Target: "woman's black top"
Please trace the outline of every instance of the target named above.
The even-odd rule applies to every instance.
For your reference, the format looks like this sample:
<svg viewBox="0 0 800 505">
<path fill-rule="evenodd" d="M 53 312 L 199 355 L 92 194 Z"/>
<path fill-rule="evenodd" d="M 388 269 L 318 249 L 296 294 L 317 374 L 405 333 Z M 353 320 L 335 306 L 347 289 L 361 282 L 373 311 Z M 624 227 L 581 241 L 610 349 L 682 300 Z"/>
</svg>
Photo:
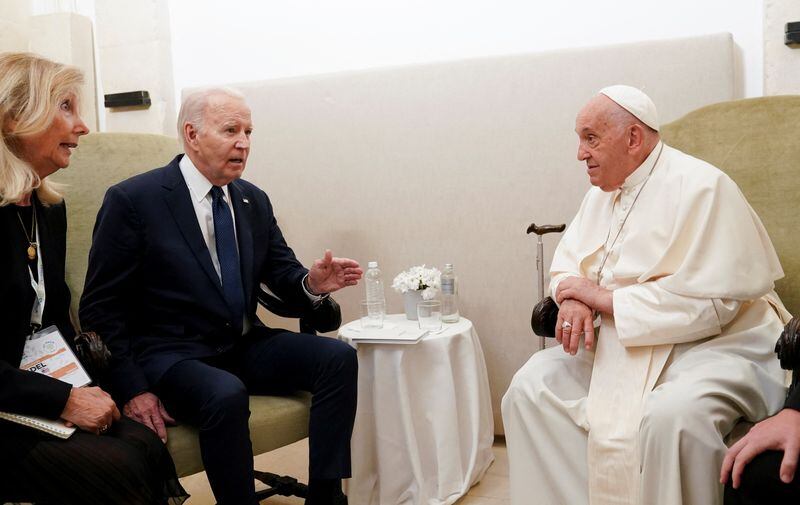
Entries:
<svg viewBox="0 0 800 505">
<path fill-rule="evenodd" d="M 67 228 L 65 207 L 63 203 L 44 207 L 33 194 L 31 207 L 8 205 L 0 208 L 0 410 L 55 419 L 59 417 L 67 401 L 71 385 L 38 373 L 18 370 L 25 341 L 31 332 L 30 317 L 35 297 L 28 268 L 37 277 L 36 261 L 29 262 L 27 252 L 29 244 L 26 234 L 31 234 L 31 213 L 35 211 L 39 236 L 38 253 L 42 256 L 46 298 L 42 328 L 55 324 L 69 343 L 75 334 L 69 318 L 70 293 L 65 280 L 66 236 Z"/>
</svg>

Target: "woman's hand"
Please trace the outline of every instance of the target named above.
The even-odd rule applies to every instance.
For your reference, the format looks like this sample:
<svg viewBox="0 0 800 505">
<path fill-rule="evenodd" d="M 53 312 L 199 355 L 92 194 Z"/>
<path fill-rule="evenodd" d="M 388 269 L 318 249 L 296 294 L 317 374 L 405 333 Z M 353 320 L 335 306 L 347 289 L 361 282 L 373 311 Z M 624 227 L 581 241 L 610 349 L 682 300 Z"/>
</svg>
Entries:
<svg viewBox="0 0 800 505">
<path fill-rule="evenodd" d="M 98 387 L 91 387 L 77 388 L 73 387 L 61 416 L 68 426 L 76 426 L 85 431 L 100 434 L 106 433 L 113 422 L 120 419 L 120 413 L 110 395 Z"/>
</svg>

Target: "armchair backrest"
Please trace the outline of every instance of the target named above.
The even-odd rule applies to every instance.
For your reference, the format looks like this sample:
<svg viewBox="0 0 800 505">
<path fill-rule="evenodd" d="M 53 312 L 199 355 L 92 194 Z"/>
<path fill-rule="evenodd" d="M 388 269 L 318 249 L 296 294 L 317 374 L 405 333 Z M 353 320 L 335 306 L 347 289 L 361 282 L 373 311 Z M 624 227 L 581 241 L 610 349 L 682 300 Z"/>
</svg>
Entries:
<svg viewBox="0 0 800 505">
<path fill-rule="evenodd" d="M 77 307 L 83 290 L 94 223 L 106 191 L 110 186 L 129 177 L 150 169 L 166 165 L 180 150 L 175 138 L 159 135 L 131 133 L 94 133 L 82 138 L 68 168 L 55 174 L 52 179 L 67 186 L 62 190 L 66 200 L 68 225 L 66 278 L 71 291 L 73 320 L 77 322 Z"/>
<path fill-rule="evenodd" d="M 786 276 L 776 283 L 776 290 L 789 311 L 794 315 L 800 315 L 800 222 L 797 215 L 800 208 L 800 134 L 795 130 L 800 116 L 800 96 L 793 95 L 748 99 L 719 103 L 696 110 L 662 128 L 662 136 L 667 144 L 709 162 L 723 170 L 735 180 L 763 222 L 779 255 Z"/>
</svg>

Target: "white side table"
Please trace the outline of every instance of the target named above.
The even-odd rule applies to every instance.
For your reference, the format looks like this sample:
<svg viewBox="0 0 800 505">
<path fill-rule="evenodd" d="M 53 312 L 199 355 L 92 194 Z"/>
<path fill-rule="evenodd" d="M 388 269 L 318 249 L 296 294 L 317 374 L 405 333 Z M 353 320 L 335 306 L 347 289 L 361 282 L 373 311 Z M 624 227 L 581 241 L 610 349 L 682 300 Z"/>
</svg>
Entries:
<svg viewBox="0 0 800 505">
<path fill-rule="evenodd" d="M 358 344 L 359 373 L 358 386 L 358 405 L 351 447 L 354 476 L 345 483 L 349 503 L 361 505 L 451 505 L 480 480 L 492 461 L 493 421 L 488 381 L 483 351 L 471 321 L 462 317 L 458 323 L 445 324 L 443 332 L 428 335 L 416 344 Z M 357 335 L 350 328 L 360 328 L 360 321 L 355 321 L 341 327 L 339 336 L 344 342 Z M 404 315 L 389 315 L 386 320 L 401 328 L 406 325 L 417 328 L 417 321 L 407 321 Z"/>
</svg>

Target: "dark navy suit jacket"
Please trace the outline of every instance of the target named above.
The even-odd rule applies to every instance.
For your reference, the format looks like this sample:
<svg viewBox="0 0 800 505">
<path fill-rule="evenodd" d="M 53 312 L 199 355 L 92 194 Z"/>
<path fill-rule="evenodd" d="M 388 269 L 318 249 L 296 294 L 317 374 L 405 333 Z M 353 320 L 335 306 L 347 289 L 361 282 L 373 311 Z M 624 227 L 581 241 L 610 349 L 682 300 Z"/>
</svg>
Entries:
<svg viewBox="0 0 800 505">
<path fill-rule="evenodd" d="M 181 360 L 214 356 L 231 348 L 242 336 L 241 321 L 234 321 L 223 295 L 222 287 L 199 227 L 188 188 L 179 168 L 180 154 L 168 165 L 131 178 L 112 187 L 107 191 L 95 225 L 85 287 L 80 306 L 80 318 L 83 329 L 97 332 L 107 344 L 113 355 L 110 387 L 116 400 L 123 404 L 136 395 L 151 388 L 170 367 Z M 256 316 L 257 290 L 262 281 L 280 298 L 292 305 L 310 308 L 311 302 L 302 289 L 302 280 L 307 272 L 286 242 L 277 224 L 269 198 L 263 191 L 242 179 L 229 184 L 230 199 L 234 210 L 247 315 L 256 327 L 264 327 Z"/>
</svg>

